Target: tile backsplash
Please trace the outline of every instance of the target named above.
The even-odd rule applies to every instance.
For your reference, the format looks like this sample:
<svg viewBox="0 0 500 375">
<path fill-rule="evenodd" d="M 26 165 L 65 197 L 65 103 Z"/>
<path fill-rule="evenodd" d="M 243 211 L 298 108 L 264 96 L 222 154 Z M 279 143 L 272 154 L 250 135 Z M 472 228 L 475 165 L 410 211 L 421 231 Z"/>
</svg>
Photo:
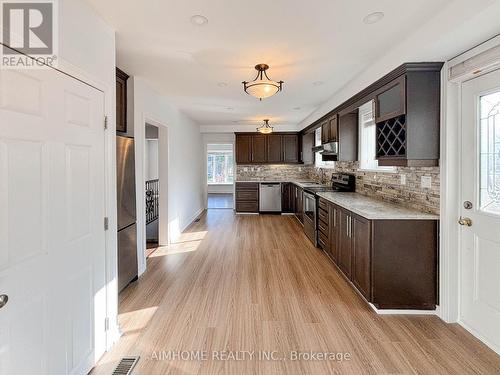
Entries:
<svg viewBox="0 0 500 375">
<path fill-rule="evenodd" d="M 280 165 L 236 165 L 236 181 L 248 181 L 273 180 L 280 181 L 303 180 L 309 180 L 311 177 L 311 166 L 295 165 Z"/>
<path fill-rule="evenodd" d="M 323 168 L 324 182 L 329 181 L 333 172 L 344 172 L 356 175 L 356 191 L 361 194 L 399 204 L 422 211 L 439 214 L 440 194 L 440 167 L 398 167 L 393 173 L 358 170 L 359 162 L 336 162 L 334 168 Z M 283 181 L 298 180 L 312 180 L 319 181 L 321 176 L 321 169 L 311 166 L 285 165 L 236 165 L 236 181 L 248 181 L 271 180 Z M 430 188 L 424 186 L 430 179 Z M 402 175 L 404 180 L 402 185 Z"/>
</svg>

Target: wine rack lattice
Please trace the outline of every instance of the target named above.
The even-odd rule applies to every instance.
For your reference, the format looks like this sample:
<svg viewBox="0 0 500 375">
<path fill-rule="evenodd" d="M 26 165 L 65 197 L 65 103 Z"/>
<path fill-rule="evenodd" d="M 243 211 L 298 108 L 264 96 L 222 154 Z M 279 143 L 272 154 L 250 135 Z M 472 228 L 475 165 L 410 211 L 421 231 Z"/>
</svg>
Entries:
<svg viewBox="0 0 500 375">
<path fill-rule="evenodd" d="M 406 118 L 405 114 L 400 116 L 387 120 L 376 125 L 376 129 L 377 149 L 376 148 L 377 157 L 397 157 L 406 156 Z"/>
</svg>

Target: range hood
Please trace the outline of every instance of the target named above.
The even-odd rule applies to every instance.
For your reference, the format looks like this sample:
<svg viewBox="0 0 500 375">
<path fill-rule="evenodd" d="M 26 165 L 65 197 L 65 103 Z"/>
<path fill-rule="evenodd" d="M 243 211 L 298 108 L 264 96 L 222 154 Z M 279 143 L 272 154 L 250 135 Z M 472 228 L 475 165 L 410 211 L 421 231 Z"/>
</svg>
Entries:
<svg viewBox="0 0 500 375">
<path fill-rule="evenodd" d="M 338 142 L 329 142 L 331 143 L 327 143 L 323 144 L 323 151 L 320 153 L 323 155 L 338 155 Z"/>
</svg>

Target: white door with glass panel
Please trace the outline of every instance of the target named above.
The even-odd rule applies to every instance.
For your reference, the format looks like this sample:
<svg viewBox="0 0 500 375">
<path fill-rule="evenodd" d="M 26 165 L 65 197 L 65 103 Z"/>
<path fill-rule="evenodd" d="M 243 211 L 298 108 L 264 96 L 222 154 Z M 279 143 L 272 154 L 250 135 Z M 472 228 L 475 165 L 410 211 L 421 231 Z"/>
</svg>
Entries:
<svg viewBox="0 0 500 375">
<path fill-rule="evenodd" d="M 462 89 L 462 102 L 461 199 L 461 217 L 459 221 L 461 225 L 460 274 L 460 321 L 469 330 L 495 350 L 500 353 L 500 71 L 495 71 L 464 83 Z"/>
<path fill-rule="evenodd" d="M 103 122 L 104 100 L 102 92 L 53 69 L 33 70 L 0 70 L 0 296 L 0 374 L 33 375 L 86 374 L 104 349 L 105 287 L 104 198 L 104 135 Z"/>
</svg>

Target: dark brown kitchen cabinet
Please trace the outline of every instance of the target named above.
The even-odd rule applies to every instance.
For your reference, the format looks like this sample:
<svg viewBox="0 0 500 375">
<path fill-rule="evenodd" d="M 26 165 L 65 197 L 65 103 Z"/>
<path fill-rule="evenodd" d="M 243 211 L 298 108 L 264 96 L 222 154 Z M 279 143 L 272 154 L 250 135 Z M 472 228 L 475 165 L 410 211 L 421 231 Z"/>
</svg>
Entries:
<svg viewBox="0 0 500 375">
<path fill-rule="evenodd" d="M 337 113 L 324 121 L 321 126 L 322 131 L 321 134 L 322 144 L 333 142 L 338 142 L 338 135 L 339 117 Z"/>
<path fill-rule="evenodd" d="M 352 259 L 352 282 L 367 300 L 371 299 L 371 227 L 370 221 L 357 215 L 351 215 Z"/>
<path fill-rule="evenodd" d="M 358 110 L 353 111 L 353 112 L 340 116 L 338 120 L 338 140 L 339 146 L 338 157 L 338 161 L 358 161 Z"/>
<path fill-rule="evenodd" d="M 329 142 L 329 130 L 328 119 L 321 124 L 321 143 L 324 144 Z"/>
<path fill-rule="evenodd" d="M 280 135 L 272 134 L 267 136 L 267 163 L 283 163 L 282 140 L 282 136 Z"/>
<path fill-rule="evenodd" d="M 350 212 L 340 208 L 339 221 L 339 233 L 338 262 L 337 264 L 339 267 L 348 278 L 351 279 L 352 271 L 352 251 L 351 228 L 352 218 Z"/>
<path fill-rule="evenodd" d="M 116 131 L 122 133 L 127 133 L 127 81 L 129 77 L 127 74 L 118 68 L 116 68 Z"/>
<path fill-rule="evenodd" d="M 406 113 L 406 76 L 403 75 L 389 83 L 381 89 L 379 91 L 375 96 L 375 121 L 378 123 L 402 115 Z"/>
<path fill-rule="evenodd" d="M 295 196 L 294 185 L 291 183 L 282 183 L 282 212 L 285 213 L 294 213 L 295 211 L 295 206 L 294 202 Z"/>
<path fill-rule="evenodd" d="M 299 136 L 296 134 L 292 134 L 290 135 L 282 135 L 283 153 L 283 163 L 299 163 Z"/>
<path fill-rule="evenodd" d="M 329 213 L 330 217 L 329 224 L 329 242 L 330 240 L 329 249 L 329 255 L 336 264 L 338 262 L 339 236 L 340 232 L 339 228 L 340 220 L 340 215 L 341 209 L 337 206 L 333 204 L 329 204 Z"/>
<path fill-rule="evenodd" d="M 252 161 L 252 136 L 248 135 L 236 135 L 235 148 L 236 164 L 250 164 Z"/>
<path fill-rule="evenodd" d="M 297 133 L 274 133 L 270 134 L 250 133 L 236 133 L 235 149 L 236 161 L 237 164 L 296 164 L 301 163 L 301 135 Z"/>
<path fill-rule="evenodd" d="M 252 137 L 251 154 L 251 159 L 252 163 L 258 164 L 267 162 L 267 137 L 264 135 L 256 135 Z"/>
<path fill-rule="evenodd" d="M 320 216 L 319 221 L 324 228 L 326 222 L 329 227 L 328 237 L 329 246 L 320 245 L 345 276 L 367 301 L 380 309 L 435 309 L 437 302 L 437 263 L 438 241 L 438 220 L 370 220 L 335 204 L 327 201 L 329 217 L 327 221 Z M 320 227 L 319 232 L 325 233 L 326 229 Z M 328 238 L 323 235 L 323 243 Z"/>
<path fill-rule="evenodd" d="M 236 206 L 235 208 L 236 212 L 247 213 L 259 213 L 259 183 L 255 182 L 236 182 L 235 187 L 235 198 Z"/>
</svg>

